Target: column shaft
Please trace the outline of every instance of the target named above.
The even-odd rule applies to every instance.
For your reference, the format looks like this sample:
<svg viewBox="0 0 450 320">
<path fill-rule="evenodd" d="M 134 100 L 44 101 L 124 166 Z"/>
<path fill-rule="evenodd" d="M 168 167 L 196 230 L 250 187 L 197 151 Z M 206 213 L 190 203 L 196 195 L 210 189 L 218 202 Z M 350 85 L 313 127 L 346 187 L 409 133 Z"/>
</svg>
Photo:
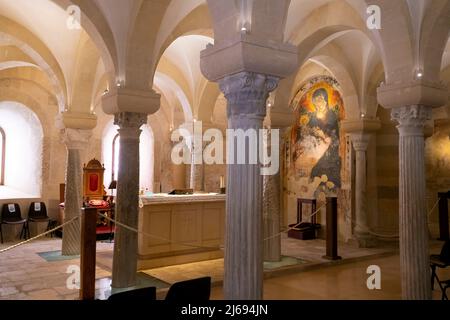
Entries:
<svg viewBox="0 0 450 320">
<path fill-rule="evenodd" d="M 252 300 L 263 299 L 263 264 L 262 207 L 263 182 L 260 164 L 251 163 L 252 152 L 258 152 L 253 143 L 259 144 L 259 131 L 262 127 L 264 117 L 266 113 L 266 101 L 270 91 L 276 88 L 277 80 L 268 76 L 243 72 L 223 79 L 220 84 L 228 103 L 228 109 L 229 129 L 238 134 L 237 130 L 242 129 L 258 140 L 255 141 L 228 136 L 228 148 L 234 150 L 234 157 L 228 156 L 227 200 L 226 225 L 224 288 L 225 299 L 234 300 Z M 246 159 L 245 164 L 239 164 L 237 154 L 243 152 Z M 229 145 L 232 140 L 235 147 Z"/>
<path fill-rule="evenodd" d="M 67 161 L 65 187 L 65 194 L 64 221 L 68 221 L 80 215 L 82 203 L 82 175 L 81 152 L 87 145 L 92 132 L 88 130 L 64 129 L 62 136 L 62 140 L 66 144 L 67 150 Z M 80 220 L 75 220 L 74 222 L 64 227 L 63 231 L 62 248 L 62 255 L 70 256 L 80 254 L 80 240 L 81 233 L 80 224 Z"/>
<path fill-rule="evenodd" d="M 64 221 L 68 221 L 79 215 L 81 212 L 82 198 L 82 175 L 80 155 L 80 150 L 76 149 L 68 149 L 67 156 L 66 183 L 65 191 L 64 214 Z M 81 233 L 80 224 L 80 220 L 77 220 L 72 223 L 64 227 L 63 233 L 62 250 L 62 255 L 70 256 L 80 254 L 80 237 Z"/>
<path fill-rule="evenodd" d="M 146 122 L 147 117 L 145 114 L 127 113 L 121 113 L 115 116 L 115 124 L 119 125 L 120 144 L 119 165 L 116 206 L 116 220 L 124 224 L 133 228 L 138 228 L 139 176 L 139 139 L 141 131 L 139 128 Z M 134 286 L 136 283 L 138 237 L 136 233 L 117 225 L 115 235 L 112 280 L 112 287 L 117 288 L 125 288 Z"/>
<path fill-rule="evenodd" d="M 426 189 L 424 155 L 424 141 L 423 130 L 426 120 L 431 117 L 431 109 L 423 106 L 412 106 L 392 110 L 392 117 L 400 123 L 398 127 L 400 135 L 399 150 L 400 184 L 399 188 L 400 222 L 400 253 L 402 292 L 403 299 L 412 300 L 420 300 L 431 299 L 431 292 L 429 258 L 427 218 L 426 205 Z"/>
<path fill-rule="evenodd" d="M 368 220 L 368 215 L 366 206 L 367 200 L 366 196 L 367 182 L 367 165 L 366 154 L 369 141 L 369 134 L 359 133 L 361 134 L 354 134 L 352 137 L 353 146 L 355 150 L 356 154 L 355 201 L 356 217 L 355 222 L 355 228 L 354 230 L 356 238 L 360 247 L 371 247 L 372 245 L 371 237 L 369 233 Z"/>
</svg>

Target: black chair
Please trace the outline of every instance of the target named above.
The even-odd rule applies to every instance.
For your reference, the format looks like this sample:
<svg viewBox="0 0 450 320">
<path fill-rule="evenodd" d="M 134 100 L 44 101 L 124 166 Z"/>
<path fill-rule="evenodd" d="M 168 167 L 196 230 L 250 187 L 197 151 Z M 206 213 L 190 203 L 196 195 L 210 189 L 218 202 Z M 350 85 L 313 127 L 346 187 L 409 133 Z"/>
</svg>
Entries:
<svg viewBox="0 0 450 320">
<path fill-rule="evenodd" d="M 204 277 L 201 278 L 179 282 L 174 284 L 170 287 L 165 299 L 166 301 L 171 302 L 184 302 L 188 301 L 197 302 L 202 302 L 209 301 L 210 297 L 211 289 L 211 277 Z"/>
<path fill-rule="evenodd" d="M 444 244 L 439 255 L 430 255 L 430 264 L 432 272 L 431 275 L 431 282 L 432 290 L 434 290 L 434 284 L 435 280 L 436 280 L 442 292 L 442 300 L 448 300 L 447 296 L 446 291 L 450 286 L 450 280 L 442 281 L 438 278 L 436 271 L 437 268 L 442 268 L 442 269 L 446 268 L 450 266 L 450 240 L 447 240 Z"/>
<path fill-rule="evenodd" d="M 111 295 L 108 299 L 108 301 L 143 301 L 156 300 L 156 287 L 150 287 L 146 288 L 143 288 L 126 291 L 118 293 Z"/>
<path fill-rule="evenodd" d="M 1 243 L 3 243 L 3 235 L 2 228 L 3 224 L 8 225 L 17 225 L 22 224 L 22 230 L 20 235 L 20 239 L 28 239 L 30 235 L 29 236 L 29 231 L 27 219 L 22 219 L 20 207 L 17 203 L 14 204 L 4 204 L 2 210 L 0 225 L 0 229 Z"/>
<path fill-rule="evenodd" d="M 32 202 L 30 205 L 28 213 L 28 222 L 33 222 L 37 223 L 42 222 L 47 222 L 47 227 L 46 231 L 50 230 L 52 225 L 52 221 L 48 215 L 47 212 L 46 206 L 44 202 Z"/>
</svg>

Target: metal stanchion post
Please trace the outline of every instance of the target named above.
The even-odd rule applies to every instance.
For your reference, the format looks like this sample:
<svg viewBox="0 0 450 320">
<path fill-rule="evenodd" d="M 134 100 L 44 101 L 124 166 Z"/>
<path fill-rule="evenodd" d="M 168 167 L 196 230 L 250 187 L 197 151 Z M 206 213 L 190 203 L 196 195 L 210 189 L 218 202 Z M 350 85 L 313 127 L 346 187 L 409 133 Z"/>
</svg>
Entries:
<svg viewBox="0 0 450 320">
<path fill-rule="evenodd" d="M 342 258 L 338 254 L 338 234 L 337 227 L 338 223 L 337 218 L 337 197 L 327 198 L 326 213 L 326 254 L 323 258 L 330 260 L 339 260 Z"/>
</svg>

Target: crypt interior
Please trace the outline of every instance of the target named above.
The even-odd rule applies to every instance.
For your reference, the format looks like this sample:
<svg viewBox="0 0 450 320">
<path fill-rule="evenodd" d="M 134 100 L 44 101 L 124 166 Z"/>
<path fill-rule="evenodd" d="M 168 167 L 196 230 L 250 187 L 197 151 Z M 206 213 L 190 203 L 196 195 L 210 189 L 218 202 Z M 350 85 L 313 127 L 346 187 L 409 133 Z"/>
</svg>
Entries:
<svg viewBox="0 0 450 320">
<path fill-rule="evenodd" d="M 278 299 L 377 299 L 440 300 L 450 282 L 450 268 L 437 268 L 438 279 L 431 285 L 430 255 L 438 255 L 449 233 L 448 197 L 450 193 L 450 0 L 157 0 L 0 0 L 0 207 L 2 211 L 0 257 L 0 299 L 79 299 L 78 280 L 68 282 L 81 264 L 84 247 L 83 207 L 95 207 L 97 244 L 94 271 L 96 298 L 105 299 L 111 294 L 138 287 L 155 286 L 161 300 L 174 282 L 211 276 L 211 299 L 241 300 Z M 267 147 L 271 163 L 228 163 L 227 140 L 233 129 L 249 132 L 241 146 L 244 158 Z M 369 290 L 367 267 L 380 266 L 381 288 Z M 276 169 L 265 176 L 260 169 L 271 164 Z M 15 247 L 10 247 L 50 230 L 47 234 Z M 209 163 L 204 159 L 207 152 L 216 161 Z M 173 161 L 182 152 L 184 162 Z M 35 212 L 46 214 L 33 220 Z"/>
</svg>

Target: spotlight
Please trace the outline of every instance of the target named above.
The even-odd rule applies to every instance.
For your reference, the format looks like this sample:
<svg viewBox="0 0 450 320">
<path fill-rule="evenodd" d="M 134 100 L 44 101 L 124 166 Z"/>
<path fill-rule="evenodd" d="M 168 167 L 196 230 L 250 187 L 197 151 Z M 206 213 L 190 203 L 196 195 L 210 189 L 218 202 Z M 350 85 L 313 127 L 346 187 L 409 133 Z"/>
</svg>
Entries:
<svg viewBox="0 0 450 320">
<path fill-rule="evenodd" d="M 422 79 L 424 74 L 423 75 L 423 71 L 419 69 L 419 70 L 416 71 L 415 76 L 416 79 Z"/>
</svg>

